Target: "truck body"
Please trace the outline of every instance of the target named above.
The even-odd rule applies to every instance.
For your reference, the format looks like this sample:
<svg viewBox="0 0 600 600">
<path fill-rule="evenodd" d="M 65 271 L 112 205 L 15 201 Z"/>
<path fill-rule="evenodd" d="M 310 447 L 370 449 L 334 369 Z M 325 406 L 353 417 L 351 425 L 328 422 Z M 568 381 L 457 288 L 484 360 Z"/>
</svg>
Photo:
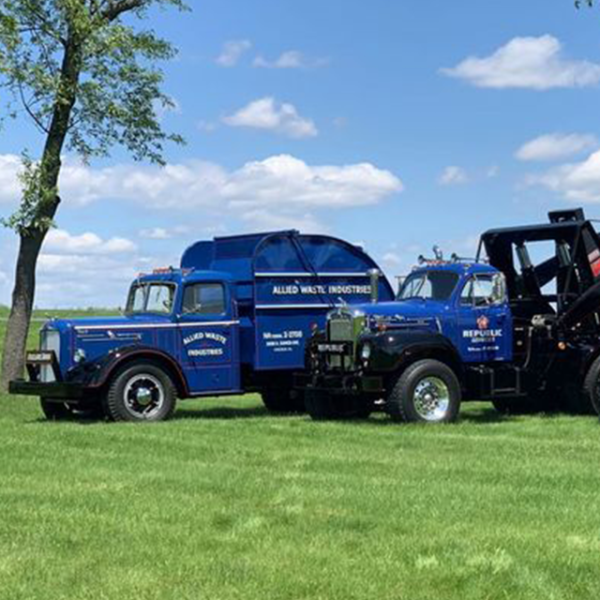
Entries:
<svg viewBox="0 0 600 600">
<path fill-rule="evenodd" d="M 551 212 L 549 224 L 491 230 L 482 235 L 479 254 L 475 261 L 427 259 L 406 278 L 395 301 L 361 305 L 333 310 L 328 315 L 326 328 L 316 333 L 308 346 L 309 373 L 299 377 L 299 387 L 306 392 L 307 409 L 314 418 L 368 415 L 375 400 L 382 399 L 386 411 L 396 419 L 410 421 L 451 421 L 457 417 L 461 400 L 490 400 L 501 412 L 523 412 L 558 408 L 578 412 L 598 410 L 600 363 L 600 241 L 593 226 L 579 210 Z"/>
<path fill-rule="evenodd" d="M 324 326 L 326 312 L 336 305 L 365 302 L 372 294 L 370 273 L 378 267 L 362 249 L 341 240 L 321 235 L 304 235 L 292 230 L 268 233 L 226 237 L 195 243 L 184 252 L 179 269 L 162 269 L 138 277 L 131 286 L 123 317 L 62 320 L 50 320 L 40 331 L 40 349 L 27 355 L 28 380 L 10 382 L 11 393 L 40 396 L 45 413 L 54 419 L 83 411 L 103 412 L 115 420 L 159 420 L 170 416 L 177 398 L 239 394 L 249 391 L 258 391 L 269 409 L 286 412 L 304 409 L 303 400 L 293 388 L 293 374 L 305 368 L 305 344 L 313 328 Z M 385 298 L 394 297 L 389 281 L 380 279 L 377 292 Z"/>
</svg>

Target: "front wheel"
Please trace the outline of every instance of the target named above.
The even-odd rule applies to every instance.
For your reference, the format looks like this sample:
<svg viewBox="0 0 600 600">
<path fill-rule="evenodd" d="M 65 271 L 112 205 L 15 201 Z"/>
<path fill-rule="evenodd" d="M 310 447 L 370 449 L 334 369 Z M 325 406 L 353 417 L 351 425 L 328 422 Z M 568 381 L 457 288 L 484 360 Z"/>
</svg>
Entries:
<svg viewBox="0 0 600 600">
<path fill-rule="evenodd" d="M 170 377 L 158 366 L 152 363 L 144 362 L 138 362 L 126 367 L 115 376 L 110 383 L 104 400 L 106 413 L 113 421 L 127 421 L 136 422 L 145 421 L 152 422 L 166 420 L 171 416 L 175 408 L 176 400 L 176 389 Z"/>
<path fill-rule="evenodd" d="M 407 367 L 388 394 L 386 405 L 387 411 L 393 419 L 407 422 L 440 423 L 453 422 L 458 418 L 461 400 L 461 390 L 459 382 L 454 372 L 446 364 L 430 359 L 425 359 L 417 362 Z"/>
</svg>

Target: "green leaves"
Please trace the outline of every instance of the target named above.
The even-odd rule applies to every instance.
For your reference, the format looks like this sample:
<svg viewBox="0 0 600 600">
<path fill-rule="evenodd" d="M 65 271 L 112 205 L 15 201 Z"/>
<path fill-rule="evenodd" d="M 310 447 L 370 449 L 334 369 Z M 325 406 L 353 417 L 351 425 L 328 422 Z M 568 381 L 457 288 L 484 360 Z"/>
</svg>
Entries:
<svg viewBox="0 0 600 600">
<path fill-rule="evenodd" d="M 56 188 L 49 188 L 44 185 L 44 175 L 42 171 L 42 166 L 34 161 L 24 152 L 22 156 L 23 170 L 19 177 L 23 191 L 21 202 L 19 208 L 9 218 L 1 220 L 2 224 L 14 230 L 22 236 L 26 236 L 30 231 L 35 229 L 45 231 L 52 227 L 52 219 L 43 215 L 43 211 L 40 211 L 40 207 L 55 200 L 57 192 Z"/>
<path fill-rule="evenodd" d="M 22 110 L 17 116 L 30 118 L 45 138 L 44 150 L 38 163 L 24 157 L 23 196 L 20 209 L 4 223 L 17 230 L 49 227 L 57 205 L 57 184 L 60 168 L 60 155 L 64 147 L 71 149 L 85 161 L 97 156 L 106 156 L 114 145 L 124 146 L 136 160 L 148 160 L 162 164 L 164 160 L 164 145 L 168 142 L 183 143 L 181 136 L 164 131 L 156 107 L 168 107 L 173 101 L 162 91 L 163 74 L 157 63 L 175 57 L 175 47 L 149 30 L 138 30 L 121 20 L 127 13 L 142 20 L 151 6 L 188 10 L 183 0 L 0 0 L 0 85 L 7 93 L 0 96 L 7 106 L 0 106 L 0 120 L 11 113 L 9 107 L 20 103 Z"/>
</svg>

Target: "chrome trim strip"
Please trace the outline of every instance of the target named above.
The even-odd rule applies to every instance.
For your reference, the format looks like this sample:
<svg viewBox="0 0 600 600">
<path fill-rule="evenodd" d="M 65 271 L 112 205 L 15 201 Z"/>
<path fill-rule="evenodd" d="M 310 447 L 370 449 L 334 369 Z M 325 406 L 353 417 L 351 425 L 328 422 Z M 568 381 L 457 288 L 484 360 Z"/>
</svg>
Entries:
<svg viewBox="0 0 600 600">
<path fill-rule="evenodd" d="M 330 308 L 328 309 L 344 306 L 343 304 L 310 304 L 268 304 L 256 305 L 256 309 L 287 309 L 310 308 Z"/>
<path fill-rule="evenodd" d="M 230 326 L 239 324 L 240 320 L 232 320 L 230 321 L 222 321 L 183 323 L 171 323 L 149 324 L 125 325 L 106 325 L 76 326 L 73 328 L 77 331 L 113 330 L 147 329 L 197 327 L 222 326 Z"/>
<path fill-rule="evenodd" d="M 306 272 L 255 272 L 255 277 L 271 277 L 275 278 L 280 277 L 315 277 L 314 273 Z M 360 277 L 362 278 L 369 277 L 368 273 L 363 273 L 351 272 L 347 273 L 339 272 L 318 272 L 316 276 L 320 278 L 325 277 Z"/>
</svg>

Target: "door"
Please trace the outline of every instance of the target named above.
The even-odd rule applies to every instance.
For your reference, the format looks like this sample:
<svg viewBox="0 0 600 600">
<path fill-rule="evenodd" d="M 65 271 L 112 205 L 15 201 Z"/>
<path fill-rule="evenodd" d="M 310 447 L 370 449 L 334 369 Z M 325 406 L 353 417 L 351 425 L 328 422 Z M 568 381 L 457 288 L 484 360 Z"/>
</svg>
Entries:
<svg viewBox="0 0 600 600">
<path fill-rule="evenodd" d="M 229 286 L 221 282 L 198 282 L 186 284 L 183 292 L 181 313 L 179 320 L 180 347 L 179 356 L 192 395 L 226 391 L 239 391 L 240 385 L 239 340 L 239 322 Z"/>
<path fill-rule="evenodd" d="M 471 276 L 466 280 L 459 297 L 457 334 L 459 338 L 457 344 L 463 361 L 481 363 L 512 360 L 512 319 L 506 296 L 504 277 L 498 273 L 485 273 Z"/>
</svg>

